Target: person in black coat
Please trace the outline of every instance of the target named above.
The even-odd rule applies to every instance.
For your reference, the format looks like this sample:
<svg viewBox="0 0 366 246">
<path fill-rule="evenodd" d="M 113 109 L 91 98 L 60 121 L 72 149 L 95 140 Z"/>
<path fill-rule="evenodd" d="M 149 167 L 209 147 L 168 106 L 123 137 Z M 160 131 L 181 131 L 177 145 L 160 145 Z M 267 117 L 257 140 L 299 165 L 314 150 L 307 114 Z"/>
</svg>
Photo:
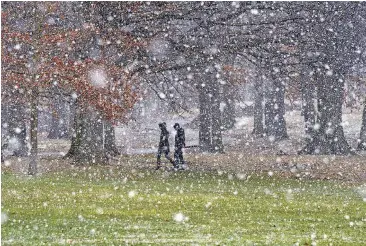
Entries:
<svg viewBox="0 0 366 246">
<path fill-rule="evenodd" d="M 166 123 L 164 121 L 163 123 L 159 123 L 159 127 L 161 130 L 159 146 L 157 156 L 157 165 L 156 170 L 160 168 L 161 166 L 161 155 L 163 152 L 165 156 L 173 165 L 175 168 L 175 164 L 172 158 L 169 157 L 169 151 L 170 153 L 169 144 L 169 133 L 166 127 Z"/>
<path fill-rule="evenodd" d="M 183 128 L 177 123 L 175 123 L 174 128 L 177 132 L 175 136 L 175 154 L 174 152 L 175 165 L 176 167 L 183 168 L 183 166 L 185 163 L 183 157 L 183 152 L 182 150 L 185 146 L 185 133 Z"/>
</svg>

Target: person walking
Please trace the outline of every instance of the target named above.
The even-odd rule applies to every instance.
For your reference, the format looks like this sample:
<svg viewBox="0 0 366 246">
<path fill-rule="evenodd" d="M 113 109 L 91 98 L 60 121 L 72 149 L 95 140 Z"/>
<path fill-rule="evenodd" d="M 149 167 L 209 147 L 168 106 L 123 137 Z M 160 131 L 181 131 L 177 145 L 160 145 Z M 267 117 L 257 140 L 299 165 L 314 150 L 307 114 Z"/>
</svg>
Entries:
<svg viewBox="0 0 366 246">
<path fill-rule="evenodd" d="M 170 153 L 169 144 L 169 133 L 166 127 L 166 123 L 164 122 L 158 124 L 161 131 L 159 144 L 157 156 L 157 165 L 156 170 L 158 170 L 161 166 L 161 156 L 163 152 L 164 154 L 166 159 L 167 159 L 172 163 L 174 167 L 176 167 L 174 162 L 172 158 L 169 157 L 169 151 Z"/>
<path fill-rule="evenodd" d="M 177 123 L 175 123 L 174 126 L 174 128 L 176 131 L 177 132 L 175 136 L 175 150 L 174 155 L 175 163 L 175 167 L 180 169 L 184 169 L 183 165 L 185 164 L 183 157 L 183 152 L 182 150 L 185 146 L 185 133 L 183 128 Z"/>
</svg>

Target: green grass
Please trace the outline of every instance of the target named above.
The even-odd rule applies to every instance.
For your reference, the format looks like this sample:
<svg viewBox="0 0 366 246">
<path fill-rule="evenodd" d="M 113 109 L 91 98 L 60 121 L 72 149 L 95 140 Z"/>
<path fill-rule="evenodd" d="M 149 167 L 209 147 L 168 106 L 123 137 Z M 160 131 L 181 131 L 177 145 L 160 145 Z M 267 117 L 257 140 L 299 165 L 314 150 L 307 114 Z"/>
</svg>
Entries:
<svg viewBox="0 0 366 246">
<path fill-rule="evenodd" d="M 6 218 L 2 225 L 2 245 L 59 245 L 63 244 L 86 245 L 123 245 L 127 244 L 140 245 L 150 244 L 171 245 L 277 245 L 310 245 L 314 242 L 318 245 L 366 245 L 366 203 L 357 192 L 356 185 L 344 184 L 327 181 L 303 181 L 270 177 L 253 176 L 242 178 L 225 173 L 220 175 L 216 173 L 147 171 L 105 167 L 92 167 L 60 173 L 49 174 L 34 178 L 22 177 L 7 173 L 2 173 L 2 220 Z M 179 222 L 173 218 L 180 212 L 185 220 Z"/>
</svg>

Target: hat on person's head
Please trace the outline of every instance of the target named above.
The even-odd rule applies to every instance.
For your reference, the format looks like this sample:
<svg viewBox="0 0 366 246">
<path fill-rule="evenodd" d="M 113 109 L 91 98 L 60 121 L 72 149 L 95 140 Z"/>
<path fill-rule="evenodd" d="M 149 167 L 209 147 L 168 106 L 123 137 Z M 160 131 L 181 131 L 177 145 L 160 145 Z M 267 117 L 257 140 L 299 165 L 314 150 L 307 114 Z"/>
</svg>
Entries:
<svg viewBox="0 0 366 246">
<path fill-rule="evenodd" d="M 175 128 L 173 129 L 178 128 L 181 126 L 177 123 L 175 123 L 173 127 Z"/>
<path fill-rule="evenodd" d="M 166 123 L 164 122 L 162 122 L 158 124 L 160 128 L 165 127 L 166 129 Z"/>
</svg>

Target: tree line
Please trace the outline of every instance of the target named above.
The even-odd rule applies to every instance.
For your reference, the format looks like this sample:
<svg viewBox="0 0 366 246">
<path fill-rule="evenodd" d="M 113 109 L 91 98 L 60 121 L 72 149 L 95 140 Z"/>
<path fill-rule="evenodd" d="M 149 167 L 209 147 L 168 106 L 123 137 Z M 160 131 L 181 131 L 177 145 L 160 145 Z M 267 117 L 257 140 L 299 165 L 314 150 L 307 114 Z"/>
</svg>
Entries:
<svg viewBox="0 0 366 246">
<path fill-rule="evenodd" d="M 56 111 L 65 102 L 69 107 L 72 120 L 71 148 L 65 157 L 73 158 L 76 163 L 105 163 L 112 156 L 119 154 L 115 142 L 114 125 L 127 120 L 135 103 L 144 96 L 143 88 L 148 87 L 177 110 L 186 110 L 194 103 L 199 109 L 199 145 L 202 151 L 223 153 L 222 131 L 233 126 L 235 89 L 237 84 L 244 83 L 248 76 L 254 77 L 255 97 L 253 134 L 276 141 L 288 138 L 285 117 L 285 99 L 289 86 L 298 86 L 302 101 L 302 110 L 307 142 L 298 154 L 350 154 L 354 152 L 345 139 L 342 123 L 342 108 L 344 96 L 344 86 L 347 76 L 355 74 L 361 78 L 358 83 L 365 83 L 363 73 L 359 74 L 365 63 L 366 4 L 361 2 L 164 2 L 5 2 L 2 7 L 2 103 L 2 125 L 6 125 L 8 139 L 17 139 L 17 155 L 30 155 L 32 160 L 29 169 L 30 174 L 37 173 L 37 136 L 39 107 L 44 104 Z M 366 149 L 366 120 L 364 103 L 363 117 L 357 149 Z M 26 129 L 27 121 L 30 126 L 29 151 Z"/>
</svg>

